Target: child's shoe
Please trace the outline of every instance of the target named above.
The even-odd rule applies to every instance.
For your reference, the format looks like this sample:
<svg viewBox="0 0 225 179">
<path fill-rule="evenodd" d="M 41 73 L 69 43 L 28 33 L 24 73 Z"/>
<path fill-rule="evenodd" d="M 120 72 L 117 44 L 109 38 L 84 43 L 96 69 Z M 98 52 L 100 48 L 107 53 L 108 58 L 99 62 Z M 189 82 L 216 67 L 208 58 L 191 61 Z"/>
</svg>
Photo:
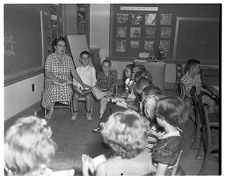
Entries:
<svg viewBox="0 0 225 179">
<path fill-rule="evenodd" d="M 77 117 L 78 113 L 76 112 L 75 111 L 71 119 L 73 121 L 77 120 Z"/>
<path fill-rule="evenodd" d="M 86 115 L 87 120 L 93 120 L 93 119 L 90 112 L 87 112 Z"/>
</svg>

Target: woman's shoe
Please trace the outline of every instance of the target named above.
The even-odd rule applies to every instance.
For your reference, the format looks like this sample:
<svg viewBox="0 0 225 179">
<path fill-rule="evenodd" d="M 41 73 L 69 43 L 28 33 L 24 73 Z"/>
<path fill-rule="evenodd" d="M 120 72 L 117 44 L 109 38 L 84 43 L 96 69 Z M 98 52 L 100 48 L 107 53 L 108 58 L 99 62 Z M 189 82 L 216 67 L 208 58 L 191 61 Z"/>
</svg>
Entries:
<svg viewBox="0 0 225 179">
<path fill-rule="evenodd" d="M 90 120 L 88 121 L 92 120 L 93 120 L 93 119 L 90 112 L 87 112 L 86 115 L 87 120 Z"/>
</svg>

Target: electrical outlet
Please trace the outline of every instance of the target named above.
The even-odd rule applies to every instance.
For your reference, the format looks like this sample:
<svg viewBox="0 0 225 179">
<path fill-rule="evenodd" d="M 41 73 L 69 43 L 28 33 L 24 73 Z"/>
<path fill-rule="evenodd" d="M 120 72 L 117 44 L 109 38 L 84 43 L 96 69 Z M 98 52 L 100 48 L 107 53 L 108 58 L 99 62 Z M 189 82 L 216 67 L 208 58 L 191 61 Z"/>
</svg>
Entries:
<svg viewBox="0 0 225 179">
<path fill-rule="evenodd" d="M 36 85 L 32 84 L 32 92 L 36 91 L 35 90 L 35 86 Z"/>
</svg>

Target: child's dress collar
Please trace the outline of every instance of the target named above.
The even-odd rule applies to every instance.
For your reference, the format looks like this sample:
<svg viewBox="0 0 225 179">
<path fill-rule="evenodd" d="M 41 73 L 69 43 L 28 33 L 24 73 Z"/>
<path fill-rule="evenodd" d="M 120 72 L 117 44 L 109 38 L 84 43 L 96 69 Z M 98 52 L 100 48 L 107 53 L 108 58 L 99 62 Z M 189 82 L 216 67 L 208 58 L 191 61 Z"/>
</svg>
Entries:
<svg viewBox="0 0 225 179">
<path fill-rule="evenodd" d="M 165 134 L 160 137 L 159 138 L 159 139 L 163 139 L 174 136 L 180 136 L 180 132 L 178 131 L 179 130 L 175 131 Z"/>
</svg>

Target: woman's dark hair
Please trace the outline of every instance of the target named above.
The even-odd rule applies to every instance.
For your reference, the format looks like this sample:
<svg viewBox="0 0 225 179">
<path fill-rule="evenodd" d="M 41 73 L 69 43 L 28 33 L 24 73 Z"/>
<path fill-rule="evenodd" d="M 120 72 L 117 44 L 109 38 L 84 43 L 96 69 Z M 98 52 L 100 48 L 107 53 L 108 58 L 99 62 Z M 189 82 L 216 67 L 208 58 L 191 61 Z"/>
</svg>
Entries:
<svg viewBox="0 0 225 179">
<path fill-rule="evenodd" d="M 90 57 L 91 56 L 89 52 L 87 51 L 83 51 L 80 53 L 80 57 L 81 59 L 83 55 L 86 55 Z"/>
<path fill-rule="evenodd" d="M 57 45 L 59 41 L 63 41 L 65 44 L 67 48 L 67 42 L 65 38 L 64 37 L 60 37 L 56 39 L 52 42 L 52 52 L 54 53 L 56 49 L 55 48 Z"/>
<path fill-rule="evenodd" d="M 189 71 L 191 68 L 192 67 L 196 65 L 199 65 L 200 63 L 200 61 L 195 59 L 190 59 L 186 62 L 185 69 L 185 73 Z"/>
</svg>

